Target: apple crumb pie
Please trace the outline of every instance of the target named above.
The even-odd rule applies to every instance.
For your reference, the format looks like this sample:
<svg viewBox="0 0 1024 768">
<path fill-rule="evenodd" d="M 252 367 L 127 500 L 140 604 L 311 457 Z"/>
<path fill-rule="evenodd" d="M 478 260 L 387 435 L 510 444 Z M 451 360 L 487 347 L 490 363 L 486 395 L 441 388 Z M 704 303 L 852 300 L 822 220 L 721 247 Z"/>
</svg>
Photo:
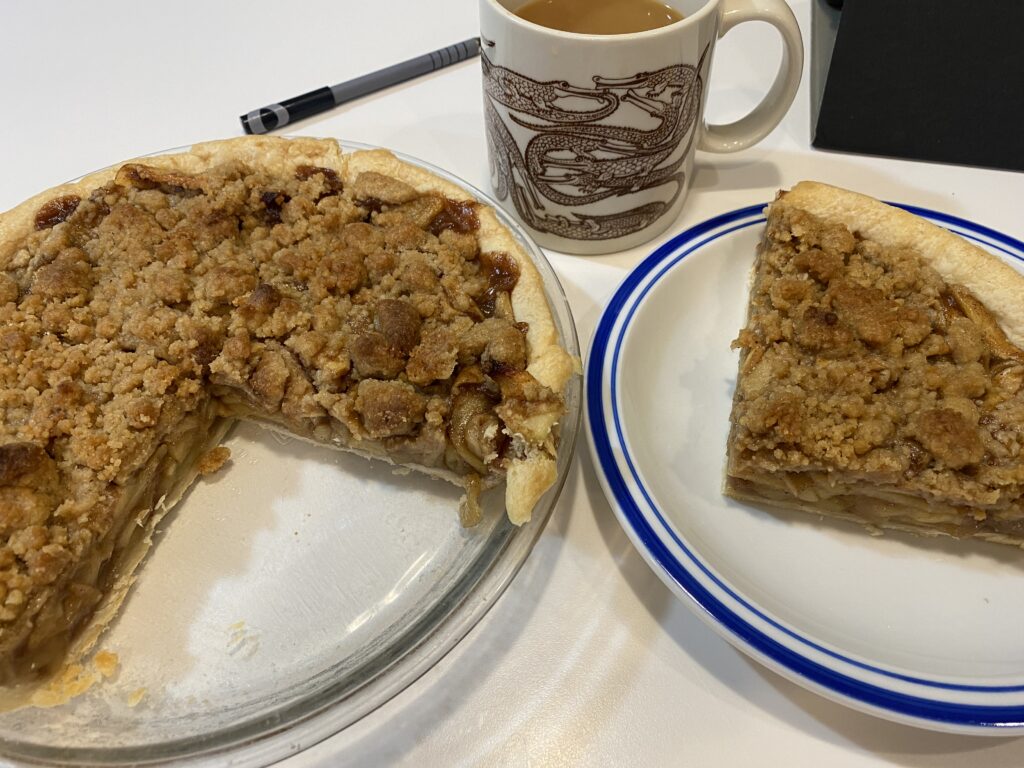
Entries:
<svg viewBox="0 0 1024 768">
<path fill-rule="evenodd" d="M 335 141 L 250 137 L 195 146 L 189 152 L 134 161 L 45 193 L 0 216 L 0 678 L 5 686 L 43 677 L 86 651 L 123 599 L 157 522 L 199 473 L 215 472 L 229 457 L 218 445 L 231 419 L 251 419 L 309 440 L 426 471 L 465 487 L 460 517 L 467 526 L 477 521 L 479 491 L 505 481 L 507 515 L 516 524 L 527 521 L 536 502 L 555 479 L 559 421 L 564 411 L 563 390 L 579 364 L 561 348 L 540 276 L 513 236 L 491 210 L 445 179 L 379 150 L 342 154 Z"/>
<path fill-rule="evenodd" d="M 945 534 L 1022 545 L 1024 536 L 1024 277 L 995 256 L 920 218 L 867 197 L 817 183 L 805 182 L 780 195 L 767 209 L 767 227 L 756 258 L 746 325 L 733 345 L 740 349 L 739 375 L 733 403 L 725 490 L 732 497 L 856 521 L 873 529 L 899 529 L 927 535 Z"/>
</svg>

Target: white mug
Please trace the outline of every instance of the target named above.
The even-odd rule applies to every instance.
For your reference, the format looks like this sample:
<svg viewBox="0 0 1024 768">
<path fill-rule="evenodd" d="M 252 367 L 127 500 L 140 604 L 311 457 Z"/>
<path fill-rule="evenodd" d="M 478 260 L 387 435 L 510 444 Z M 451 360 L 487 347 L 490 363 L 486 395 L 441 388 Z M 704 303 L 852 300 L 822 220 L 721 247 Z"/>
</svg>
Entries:
<svg viewBox="0 0 1024 768">
<path fill-rule="evenodd" d="M 802 68 L 803 50 L 799 27 L 785 0 L 662 0 L 683 15 L 683 19 L 656 29 L 636 33 L 598 35 L 563 32 L 526 21 L 512 13 L 527 0 L 480 0 L 481 49 L 489 158 L 493 191 L 543 247 L 569 253 L 598 254 L 628 249 L 661 234 L 678 216 L 690 185 L 695 149 L 731 153 L 760 141 L 781 121 L 796 94 Z M 739 23 L 754 20 L 772 24 L 784 42 L 781 67 L 765 99 L 746 116 L 729 125 L 706 125 L 702 117 L 715 41 Z"/>
</svg>

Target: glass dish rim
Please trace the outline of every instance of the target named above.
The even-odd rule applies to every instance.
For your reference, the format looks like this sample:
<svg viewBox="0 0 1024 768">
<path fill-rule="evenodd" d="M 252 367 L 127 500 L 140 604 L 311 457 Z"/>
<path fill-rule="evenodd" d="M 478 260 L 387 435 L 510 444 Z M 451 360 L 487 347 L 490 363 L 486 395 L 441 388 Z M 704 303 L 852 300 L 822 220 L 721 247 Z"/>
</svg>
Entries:
<svg viewBox="0 0 1024 768">
<path fill-rule="evenodd" d="M 343 679 L 318 690 L 315 695 L 292 700 L 279 707 L 199 737 L 178 738 L 150 744 L 115 747 L 55 747 L 0 738 L 0 755 L 47 765 L 74 765 L 219 764 L 228 759 L 236 766 L 263 766 L 297 753 L 347 728 L 403 691 L 448 654 L 491 609 L 522 567 L 554 510 L 571 468 L 582 418 L 582 377 L 577 371 L 566 385 L 566 414 L 562 422 L 556 482 L 544 495 L 530 522 L 517 528 L 504 518 L 488 536 L 493 540 L 469 565 L 439 601 L 400 631 L 397 637 Z M 559 335 L 568 352 L 580 361 L 581 355 L 576 325 L 563 287 L 546 255 L 511 215 L 488 194 L 463 179 L 418 157 L 380 146 L 334 138 L 287 135 L 281 138 L 326 138 L 337 142 L 343 152 L 386 149 L 400 160 L 426 170 L 454 184 L 493 209 L 500 222 L 512 232 L 540 272 Z M 185 152 L 195 145 L 183 145 L 142 155 L 138 159 Z M 131 159 L 106 166 L 113 168 Z"/>
</svg>

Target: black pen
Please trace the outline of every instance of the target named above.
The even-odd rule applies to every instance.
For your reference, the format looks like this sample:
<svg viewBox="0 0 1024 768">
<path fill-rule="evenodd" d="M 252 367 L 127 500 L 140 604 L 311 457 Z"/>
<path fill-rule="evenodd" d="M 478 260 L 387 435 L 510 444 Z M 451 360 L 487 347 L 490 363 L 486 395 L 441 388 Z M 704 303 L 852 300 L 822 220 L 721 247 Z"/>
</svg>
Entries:
<svg viewBox="0 0 1024 768">
<path fill-rule="evenodd" d="M 479 38 L 472 38 L 438 50 L 401 62 L 372 73 L 335 85 L 317 89 L 308 93 L 254 110 L 240 117 L 244 132 L 252 134 L 263 134 L 325 111 L 349 101 L 465 60 L 480 54 Z"/>
</svg>

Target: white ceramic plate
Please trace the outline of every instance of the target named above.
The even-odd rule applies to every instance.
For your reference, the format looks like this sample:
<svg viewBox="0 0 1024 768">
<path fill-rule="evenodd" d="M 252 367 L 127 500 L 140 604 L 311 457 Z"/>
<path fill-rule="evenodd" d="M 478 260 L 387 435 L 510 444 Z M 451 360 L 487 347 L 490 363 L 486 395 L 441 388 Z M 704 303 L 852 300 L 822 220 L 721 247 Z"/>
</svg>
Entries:
<svg viewBox="0 0 1024 768">
<path fill-rule="evenodd" d="M 945 731 L 1007 735 L 1024 731 L 1024 551 L 994 544 L 926 539 L 899 534 L 871 537 L 860 527 L 800 514 L 773 513 L 724 498 L 721 492 L 729 413 L 736 379 L 737 355 L 728 346 L 744 323 L 748 275 L 764 219 L 759 205 L 721 215 L 694 227 L 659 248 L 625 279 L 605 310 L 594 334 L 585 379 L 590 442 L 604 489 L 623 526 L 650 565 L 679 597 L 690 603 L 726 639 L 779 673 L 833 699 L 893 720 Z M 913 207 L 915 213 L 951 229 L 1021 267 L 1024 243 L 968 221 Z"/>
</svg>

